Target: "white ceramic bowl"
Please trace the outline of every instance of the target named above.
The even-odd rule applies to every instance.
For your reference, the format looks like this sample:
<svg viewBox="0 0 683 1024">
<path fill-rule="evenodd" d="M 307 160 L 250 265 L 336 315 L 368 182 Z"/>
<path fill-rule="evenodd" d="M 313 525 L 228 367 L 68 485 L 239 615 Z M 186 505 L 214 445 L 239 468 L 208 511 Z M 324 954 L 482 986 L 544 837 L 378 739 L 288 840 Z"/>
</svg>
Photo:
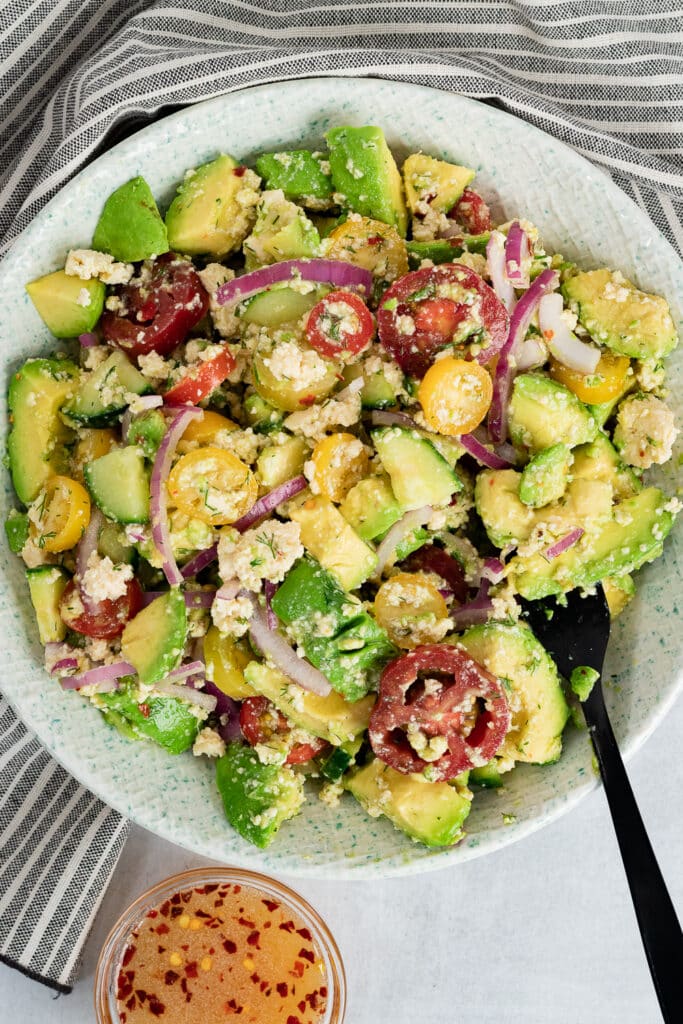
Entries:
<svg viewBox="0 0 683 1024">
<path fill-rule="evenodd" d="M 261 151 L 282 147 L 323 145 L 323 134 L 331 125 L 380 124 L 398 158 L 418 149 L 478 168 L 477 185 L 500 217 L 525 216 L 537 225 L 547 246 L 588 268 L 605 264 L 621 270 L 643 288 L 667 296 L 680 328 L 683 308 L 683 268 L 665 239 L 607 176 L 560 143 L 515 118 L 478 103 L 430 89 L 378 80 L 313 79 L 268 85 L 217 98 L 168 117 L 114 148 L 77 176 L 43 209 L 0 268 L 0 324 L 3 348 L 3 402 L 9 376 L 27 356 L 58 350 L 24 293 L 24 282 L 63 265 L 68 248 L 88 245 L 104 198 L 119 184 L 142 173 L 163 208 L 185 170 L 223 151 L 248 161 Z M 413 843 L 384 820 L 370 819 L 349 795 L 332 811 L 312 796 L 300 817 L 284 826 L 270 850 L 261 853 L 240 839 L 225 822 L 209 761 L 187 754 L 174 758 L 151 745 L 124 741 L 87 703 L 46 676 L 21 562 L 0 544 L 4 577 L 0 593 L 0 611 L 6 668 L 2 686 L 15 708 L 55 757 L 98 796 L 151 831 L 205 856 L 266 871 L 331 878 L 385 876 L 425 871 L 481 855 L 515 841 L 566 812 L 596 784 L 587 732 L 567 727 L 562 761 L 548 768 L 520 767 L 509 777 L 504 795 L 477 791 L 465 839 L 456 848 L 434 852 Z M 661 559 L 638 575 L 638 595 L 615 625 L 606 664 L 607 701 L 622 751 L 628 756 L 642 744 L 669 709 L 682 682 L 679 630 L 681 523 Z M 681 421 L 682 364 L 679 351 L 670 362 L 672 394 Z M 660 477 L 673 494 L 676 457 Z M 5 473 L 3 503 L 10 507 L 15 499 Z M 503 814 L 515 816 L 512 824 L 504 824 Z"/>
</svg>

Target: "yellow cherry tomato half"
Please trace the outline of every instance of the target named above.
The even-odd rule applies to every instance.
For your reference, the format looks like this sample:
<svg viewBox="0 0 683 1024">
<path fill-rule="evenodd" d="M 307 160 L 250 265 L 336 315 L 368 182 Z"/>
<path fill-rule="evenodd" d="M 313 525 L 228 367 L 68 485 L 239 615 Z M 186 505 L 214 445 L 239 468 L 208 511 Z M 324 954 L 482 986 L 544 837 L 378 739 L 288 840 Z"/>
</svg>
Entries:
<svg viewBox="0 0 683 1024">
<path fill-rule="evenodd" d="M 378 623 L 385 629 L 391 641 L 402 649 L 409 650 L 426 643 L 441 642 L 444 634 L 438 627 L 438 623 L 444 623 L 448 614 L 446 603 L 434 584 L 423 573 L 398 573 L 384 582 L 378 590 L 374 604 L 374 613 Z"/>
<path fill-rule="evenodd" d="M 582 401 L 588 404 L 600 404 L 612 401 L 623 394 L 627 386 L 627 376 L 630 364 L 630 358 L 607 351 L 602 354 L 594 373 L 586 376 L 575 370 L 570 369 L 553 358 L 550 362 L 550 374 L 554 379 L 568 388 Z"/>
<path fill-rule="evenodd" d="M 341 502 L 351 488 L 368 473 L 370 465 L 369 453 L 360 440 L 349 433 L 339 432 L 325 437 L 316 444 L 311 457 L 314 470 L 311 486 L 313 493 L 319 493 L 335 502 Z"/>
<path fill-rule="evenodd" d="M 56 553 L 71 549 L 79 542 L 90 521 L 91 503 L 86 489 L 77 481 L 69 477 L 58 475 L 50 478 L 32 506 L 29 516 L 32 534 L 38 546 L 47 552 Z"/>
<path fill-rule="evenodd" d="M 382 280 L 393 281 L 408 273 L 408 253 L 406 244 L 393 226 L 362 216 L 358 216 L 339 225 L 330 233 L 326 241 L 326 254 L 328 258 L 349 262 L 368 270 Z"/>
<path fill-rule="evenodd" d="M 491 403 L 493 392 L 492 380 L 486 369 L 476 362 L 447 356 L 436 360 L 427 371 L 419 386 L 418 398 L 428 425 L 435 432 L 451 436 L 457 436 L 469 432 L 482 422 Z"/>
<path fill-rule="evenodd" d="M 212 625 L 204 638 L 204 658 L 206 666 L 206 678 L 211 681 L 225 694 L 235 700 L 242 700 L 257 693 L 244 678 L 244 669 L 249 662 L 253 660 L 253 656 L 246 642 L 220 633 L 216 626 Z"/>
<path fill-rule="evenodd" d="M 170 500 L 181 512 L 215 526 L 230 524 L 239 519 L 255 502 L 258 490 L 256 478 L 247 465 L 230 452 L 222 449 L 208 446 L 191 451 L 180 458 L 170 473 L 167 486 Z"/>
<path fill-rule="evenodd" d="M 255 390 L 264 400 L 277 409 L 292 412 L 307 408 L 330 393 L 341 378 L 341 364 L 321 356 L 309 346 L 289 340 L 274 347 L 267 345 L 258 348 L 253 357 L 252 371 Z M 315 369 L 313 380 L 310 376 L 311 362 Z"/>
<path fill-rule="evenodd" d="M 217 434 L 223 430 L 231 432 L 238 429 L 238 425 L 226 417 L 214 411 L 206 410 L 201 417 L 197 416 L 190 421 L 180 440 L 178 447 L 178 451 L 189 450 L 196 445 L 203 446 L 212 444 Z"/>
</svg>

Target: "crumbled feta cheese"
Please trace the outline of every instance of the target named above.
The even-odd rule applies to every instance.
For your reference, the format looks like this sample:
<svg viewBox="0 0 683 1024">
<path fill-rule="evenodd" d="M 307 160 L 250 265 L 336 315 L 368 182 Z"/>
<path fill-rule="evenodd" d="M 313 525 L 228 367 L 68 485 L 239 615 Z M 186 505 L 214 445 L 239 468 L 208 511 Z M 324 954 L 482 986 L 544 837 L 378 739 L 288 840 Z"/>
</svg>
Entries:
<svg viewBox="0 0 683 1024">
<path fill-rule="evenodd" d="M 212 439 L 212 445 L 230 451 L 246 464 L 250 464 L 254 462 L 261 448 L 269 442 L 267 436 L 256 434 L 251 428 L 233 430 L 223 429 L 217 432 Z"/>
<path fill-rule="evenodd" d="M 111 355 L 111 351 L 107 345 L 95 345 L 84 350 L 84 358 L 83 365 L 85 369 L 92 370 L 96 369 Z"/>
<path fill-rule="evenodd" d="M 300 525 L 291 521 L 285 523 L 271 519 L 241 534 L 233 530 L 222 532 L 218 548 L 220 577 L 224 581 L 239 580 L 242 587 L 255 592 L 259 590 L 264 579 L 280 583 L 295 561 L 303 555 L 304 550 L 300 540 Z"/>
<path fill-rule="evenodd" d="M 128 283 L 133 275 L 134 269 L 133 265 L 128 263 L 116 262 L 112 255 L 89 249 L 77 249 L 69 252 L 66 260 L 65 273 L 70 276 L 76 276 L 84 280 L 96 278 L 109 285 L 122 284 Z M 80 303 L 84 306 L 89 303 Z"/>
<path fill-rule="evenodd" d="M 274 347 L 270 355 L 263 360 L 264 364 L 277 381 L 295 381 L 298 389 L 306 388 L 324 379 L 329 371 L 329 364 L 313 349 L 305 350 L 292 341 L 280 341 Z"/>
<path fill-rule="evenodd" d="M 321 787 L 318 795 L 321 802 L 332 808 L 336 808 L 339 804 L 345 788 L 341 782 L 328 782 Z"/>
<path fill-rule="evenodd" d="M 622 456 L 629 465 L 644 469 L 656 464 L 663 464 L 671 457 L 673 444 L 678 432 L 675 426 L 674 414 L 662 400 L 651 394 L 632 396 L 622 402 L 618 410 L 614 441 Z"/>
<path fill-rule="evenodd" d="M 199 271 L 198 275 L 209 295 L 209 308 L 214 327 L 223 338 L 234 338 L 239 332 L 239 320 L 234 314 L 234 305 L 221 305 L 217 299 L 217 291 L 221 285 L 233 279 L 235 275 L 232 270 L 217 263 L 210 263 L 203 270 Z"/>
<path fill-rule="evenodd" d="M 153 350 L 152 352 L 139 356 L 138 361 L 140 372 L 148 379 L 157 381 L 167 379 L 173 364 L 163 359 L 163 357 Z"/>
<path fill-rule="evenodd" d="M 81 288 L 78 294 L 76 301 L 79 306 L 84 307 L 88 307 L 91 303 L 91 294 L 87 288 Z"/>
<path fill-rule="evenodd" d="M 81 580 L 81 587 L 86 596 L 94 601 L 108 600 L 113 601 L 125 595 L 127 591 L 127 584 L 133 577 L 133 570 L 131 566 L 123 563 L 115 565 L 108 556 L 102 558 L 93 550 L 88 560 L 86 569 Z"/>
<path fill-rule="evenodd" d="M 214 624 L 221 634 L 237 638 L 245 634 L 249 628 L 249 621 L 253 613 L 253 607 L 249 598 L 242 596 L 227 599 L 216 596 L 211 607 L 211 616 Z"/>
<path fill-rule="evenodd" d="M 665 383 L 666 379 L 666 373 L 664 365 L 660 362 L 648 361 L 637 361 L 635 365 L 636 369 L 636 379 L 640 388 L 644 391 L 656 393 L 659 397 L 664 397 L 666 393 Z"/>
<path fill-rule="evenodd" d="M 206 727 L 199 731 L 192 748 L 194 757 L 203 755 L 215 758 L 221 757 L 226 752 L 226 745 L 218 732 L 210 727 Z"/>
<path fill-rule="evenodd" d="M 307 409 L 294 412 L 286 418 L 283 425 L 294 433 L 299 433 L 312 440 L 317 440 L 324 436 L 327 431 L 336 426 L 350 427 L 359 421 L 361 413 L 361 399 L 358 391 L 347 392 L 343 398 L 331 398 L 321 405 L 314 405 Z"/>
</svg>

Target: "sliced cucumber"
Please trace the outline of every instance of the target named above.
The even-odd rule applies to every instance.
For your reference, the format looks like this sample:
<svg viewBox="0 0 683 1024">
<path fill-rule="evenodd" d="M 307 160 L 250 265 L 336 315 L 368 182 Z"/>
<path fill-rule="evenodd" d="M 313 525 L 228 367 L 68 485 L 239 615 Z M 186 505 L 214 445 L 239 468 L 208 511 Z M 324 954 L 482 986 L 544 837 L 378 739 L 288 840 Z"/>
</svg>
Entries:
<svg viewBox="0 0 683 1024">
<path fill-rule="evenodd" d="M 115 523 L 106 521 L 99 532 L 98 541 L 98 553 L 103 557 L 109 557 L 114 564 L 134 562 L 136 552 L 134 546 L 127 543 L 123 529 Z"/>
<path fill-rule="evenodd" d="M 149 519 L 149 505 L 150 501 L 149 480 L 142 450 L 136 446 L 128 446 L 110 452 L 100 458 L 86 464 L 84 468 L 84 478 L 93 500 L 107 517 L 121 523 L 146 523 Z"/>
<path fill-rule="evenodd" d="M 151 391 L 149 383 L 143 375 L 133 366 L 122 352 L 115 351 L 95 370 L 88 376 L 62 410 L 69 418 L 92 427 L 101 427 L 109 425 L 128 404 L 128 394 L 140 395 Z"/>
<path fill-rule="evenodd" d="M 372 432 L 372 438 L 385 470 L 389 475 L 395 497 L 403 510 L 417 509 L 427 505 L 442 506 L 448 504 L 452 495 L 463 488 L 463 483 L 432 443 L 424 438 L 416 431 L 399 427 L 392 427 Z"/>
<path fill-rule="evenodd" d="M 41 643 L 61 642 L 66 634 L 66 627 L 59 613 L 60 600 L 68 582 L 69 578 L 65 571 L 55 566 L 42 566 L 25 570 L 31 599 L 35 611 Z"/>
<path fill-rule="evenodd" d="M 283 287 L 274 286 L 257 294 L 246 302 L 241 313 L 241 319 L 246 322 L 272 328 L 276 328 L 285 324 L 294 323 L 301 319 L 330 289 L 325 286 L 317 286 L 310 291 L 304 293 L 287 286 Z"/>
<path fill-rule="evenodd" d="M 122 657 L 134 666 L 142 683 L 148 685 L 158 682 L 178 665 L 182 657 L 187 635 L 187 617 L 184 597 L 179 589 L 172 589 L 154 600 L 131 620 L 127 624 L 122 635 L 121 648 Z"/>
</svg>

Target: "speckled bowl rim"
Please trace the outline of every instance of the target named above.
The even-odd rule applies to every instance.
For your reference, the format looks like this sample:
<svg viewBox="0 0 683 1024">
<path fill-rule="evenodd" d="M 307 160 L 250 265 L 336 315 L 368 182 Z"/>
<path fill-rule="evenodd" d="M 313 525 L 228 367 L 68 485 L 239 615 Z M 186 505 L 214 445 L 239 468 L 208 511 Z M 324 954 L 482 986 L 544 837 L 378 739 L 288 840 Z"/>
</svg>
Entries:
<svg viewBox="0 0 683 1024">
<path fill-rule="evenodd" d="M 397 106 L 423 103 L 471 117 L 473 122 L 486 120 L 504 135 L 516 137 L 520 143 L 538 147 L 539 153 L 550 148 L 561 155 L 563 166 L 581 177 L 588 192 L 599 185 L 608 202 L 646 236 L 660 267 L 665 267 L 675 283 L 667 297 L 675 309 L 683 309 L 683 270 L 675 252 L 642 211 L 601 171 L 567 146 L 534 127 L 506 113 L 460 96 L 427 87 L 375 78 L 371 79 L 325 77 L 279 81 L 224 94 L 177 112 L 145 128 L 107 152 L 73 178 L 43 209 L 14 245 L 0 270 L 0 288 L 9 267 L 19 263 L 26 269 L 23 281 L 55 267 L 55 255 L 31 249 L 41 224 L 50 219 L 70 194 L 87 182 L 96 167 L 100 172 L 128 157 L 133 158 L 139 146 L 149 144 L 169 132 L 186 132 L 197 112 L 214 115 L 217 122 L 247 100 L 293 109 L 315 90 L 333 104 L 335 96 L 343 96 L 342 109 L 346 111 L 389 92 Z M 358 863 L 312 863 L 305 859 L 273 857 L 278 839 L 270 851 L 260 851 L 250 846 L 221 852 L 202 837 L 189 833 L 172 817 L 151 821 L 143 802 L 131 812 L 104 772 L 91 773 L 72 744 L 51 733 L 45 722 L 33 714 L 31 703 L 11 681 L 4 686 L 4 693 L 21 718 L 32 729 L 52 755 L 89 790 L 145 828 L 196 853 L 215 860 L 223 854 L 228 862 L 306 877 L 353 879 L 406 875 L 435 870 L 491 852 L 527 836 L 565 814 L 599 785 L 598 779 L 588 771 L 570 790 L 545 800 L 538 814 L 509 828 L 497 826 L 475 844 L 434 851 L 420 850 L 420 856 L 411 857 L 411 845 L 407 839 L 405 853 Z M 627 760 L 642 746 L 671 708 L 683 686 L 680 656 L 675 677 L 667 680 L 653 710 L 621 740 L 622 753 Z M 112 188 L 125 178 L 112 180 Z M 242 157 L 237 144 L 232 149 Z M 292 131 L 292 142 L 297 136 L 296 129 Z"/>
</svg>

